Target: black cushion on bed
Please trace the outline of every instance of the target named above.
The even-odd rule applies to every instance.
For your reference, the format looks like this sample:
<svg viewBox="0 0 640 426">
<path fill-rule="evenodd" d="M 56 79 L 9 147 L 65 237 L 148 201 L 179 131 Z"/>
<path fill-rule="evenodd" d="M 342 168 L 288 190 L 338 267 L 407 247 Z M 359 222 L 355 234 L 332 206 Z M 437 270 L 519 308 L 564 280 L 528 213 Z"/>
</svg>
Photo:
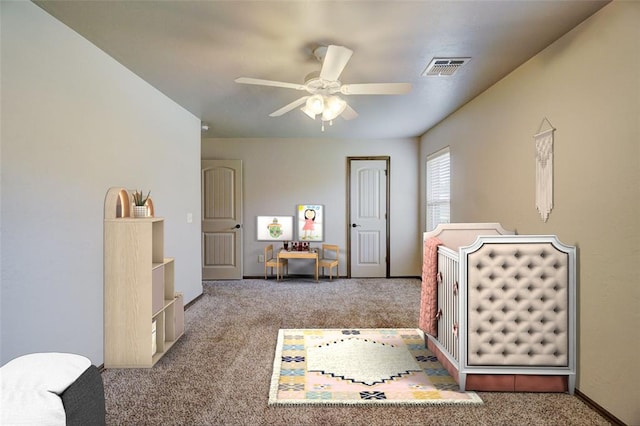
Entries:
<svg viewBox="0 0 640 426">
<path fill-rule="evenodd" d="M 105 425 L 105 402 L 103 382 L 99 371 L 96 366 L 92 365 L 80 375 L 80 377 L 73 383 L 60 395 L 65 409 L 66 422 L 68 426 L 82 425 L 87 426 L 94 426 Z"/>
</svg>

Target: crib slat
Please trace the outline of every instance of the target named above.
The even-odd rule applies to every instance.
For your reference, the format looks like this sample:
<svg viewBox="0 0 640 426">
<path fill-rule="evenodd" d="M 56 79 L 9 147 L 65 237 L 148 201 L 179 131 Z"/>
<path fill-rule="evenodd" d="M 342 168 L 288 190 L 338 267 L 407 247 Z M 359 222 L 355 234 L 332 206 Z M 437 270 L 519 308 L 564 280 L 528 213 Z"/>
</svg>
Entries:
<svg viewBox="0 0 640 426">
<path fill-rule="evenodd" d="M 458 280 L 458 263 L 457 254 L 445 248 L 438 249 L 438 270 L 442 275 L 442 281 L 438 288 L 438 309 L 444 313 L 438 323 L 438 339 L 447 351 L 458 361 L 458 337 L 453 333 L 454 324 L 458 323 L 458 303 L 455 287 Z"/>
</svg>

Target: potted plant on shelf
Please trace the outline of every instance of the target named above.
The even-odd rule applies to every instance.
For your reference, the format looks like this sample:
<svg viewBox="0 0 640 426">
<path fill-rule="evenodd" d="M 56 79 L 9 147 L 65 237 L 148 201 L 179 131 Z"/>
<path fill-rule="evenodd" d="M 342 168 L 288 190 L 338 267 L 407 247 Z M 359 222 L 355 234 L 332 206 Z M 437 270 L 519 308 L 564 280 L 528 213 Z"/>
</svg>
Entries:
<svg viewBox="0 0 640 426">
<path fill-rule="evenodd" d="M 148 199 L 150 195 L 150 190 L 145 197 L 142 191 L 138 191 L 136 190 L 133 194 L 134 210 L 133 208 L 134 217 L 146 217 L 148 209 L 146 204 Z"/>
</svg>

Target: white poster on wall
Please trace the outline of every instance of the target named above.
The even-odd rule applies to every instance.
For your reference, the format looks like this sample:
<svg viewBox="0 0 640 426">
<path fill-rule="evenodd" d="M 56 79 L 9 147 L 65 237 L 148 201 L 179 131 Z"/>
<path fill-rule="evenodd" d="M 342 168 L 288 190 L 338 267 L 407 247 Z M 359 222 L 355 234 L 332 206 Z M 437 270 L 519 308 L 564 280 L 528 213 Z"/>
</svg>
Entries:
<svg viewBox="0 0 640 426">
<path fill-rule="evenodd" d="M 293 239 L 293 216 L 257 216 L 257 241 L 289 241 Z"/>
</svg>

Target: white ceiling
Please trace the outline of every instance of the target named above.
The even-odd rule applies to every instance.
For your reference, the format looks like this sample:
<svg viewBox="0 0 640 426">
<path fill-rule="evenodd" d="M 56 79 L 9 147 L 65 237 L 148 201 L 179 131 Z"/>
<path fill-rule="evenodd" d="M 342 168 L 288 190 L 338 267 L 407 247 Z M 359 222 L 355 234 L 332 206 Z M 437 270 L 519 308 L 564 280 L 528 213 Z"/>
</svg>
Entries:
<svg viewBox="0 0 640 426">
<path fill-rule="evenodd" d="M 269 137 L 389 138 L 419 136 L 604 6 L 609 0 L 477 1 L 268 1 L 52 1 L 35 2 L 210 126 L 203 136 L 224 138 Z M 352 121 L 338 119 L 322 133 L 319 124 L 296 109 L 280 117 L 269 117 L 270 113 L 300 97 L 302 93 L 292 89 L 236 84 L 233 79 L 241 76 L 303 84 L 306 74 L 320 69 L 321 64 L 312 56 L 312 48 L 319 44 L 337 44 L 353 49 L 354 53 L 341 76 L 342 83 L 410 82 L 412 86 L 411 94 L 392 96 L 351 95 L 345 99 L 360 115 Z M 422 77 L 422 73 L 433 57 L 472 57 L 471 61 L 450 77 Z"/>
</svg>

